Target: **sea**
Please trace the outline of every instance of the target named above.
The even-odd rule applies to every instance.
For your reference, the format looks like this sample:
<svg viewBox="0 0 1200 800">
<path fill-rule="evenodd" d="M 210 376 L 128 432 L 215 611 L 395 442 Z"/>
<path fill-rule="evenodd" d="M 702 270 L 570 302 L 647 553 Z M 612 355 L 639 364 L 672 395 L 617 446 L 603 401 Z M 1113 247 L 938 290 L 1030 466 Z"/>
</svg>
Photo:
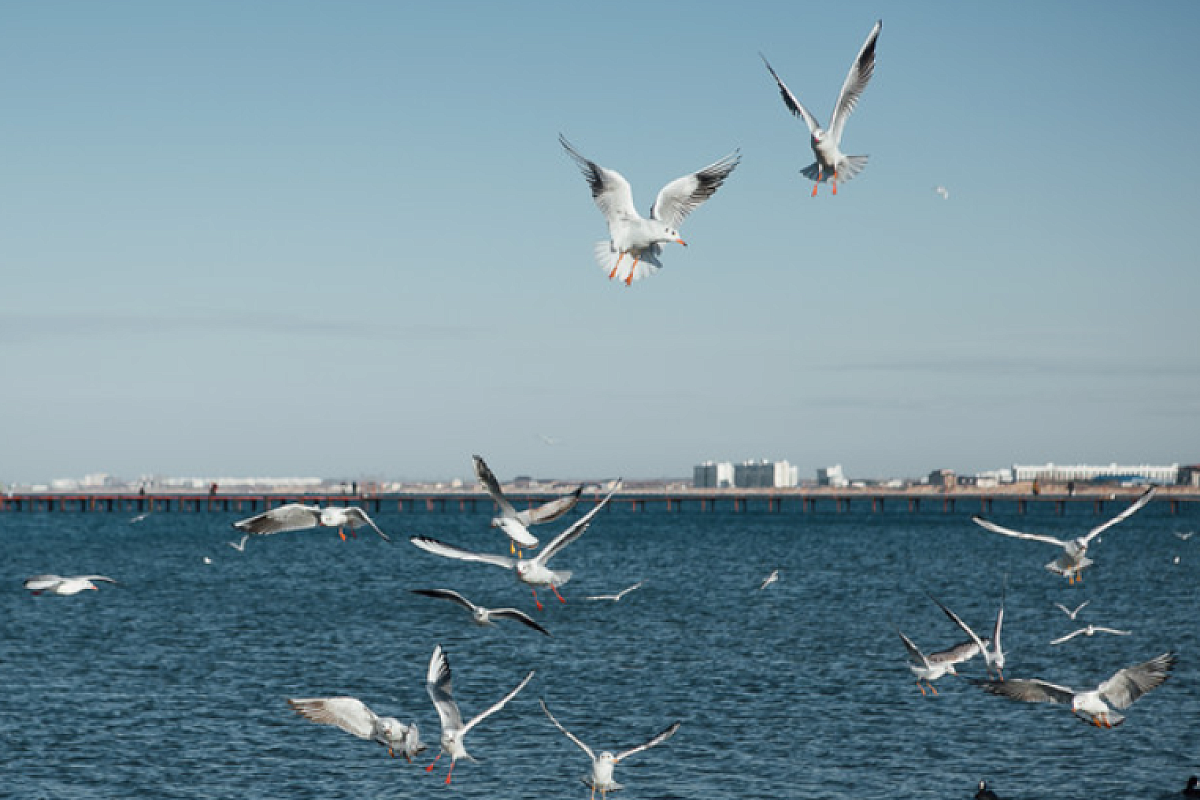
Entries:
<svg viewBox="0 0 1200 800">
<path fill-rule="evenodd" d="M 970 522 L 971 511 L 718 509 L 609 506 L 550 565 L 574 572 L 561 601 L 543 591 L 538 612 L 531 591 L 501 567 L 443 559 L 410 545 L 408 536 L 429 536 L 476 551 L 508 553 L 507 539 L 489 524 L 490 510 L 394 511 L 374 515 L 391 543 L 364 529 L 346 542 L 326 528 L 254 538 L 238 553 L 235 512 L 155 512 L 137 523 L 121 511 L 0 513 L 0 796 L 34 800 L 100 798 L 271 800 L 314 798 L 589 798 L 587 756 L 549 723 L 537 700 L 592 749 L 620 752 L 681 721 L 674 738 L 619 763 L 620 800 L 702 798 L 956 799 L 973 797 L 980 779 L 1004 799 L 1178 798 L 1190 774 L 1200 773 L 1200 535 L 1200 510 L 1155 502 L 1092 543 L 1093 566 L 1077 586 L 1043 568 L 1056 548 L 989 533 Z M 981 658 L 937 682 L 938 695 L 923 696 L 910 672 L 898 629 L 929 651 L 965 638 L 926 595 L 930 593 L 986 636 L 1003 599 L 1006 677 L 1035 677 L 1074 687 L 1094 687 L 1118 670 L 1171 650 L 1180 656 L 1172 678 L 1130 707 L 1125 725 L 1108 730 L 1081 723 L 1063 706 L 1021 703 L 987 694 L 970 681 L 986 677 Z M 412 765 L 376 744 L 297 716 L 288 697 L 356 696 L 378 713 L 417 723 L 430 748 Z M 447 787 L 445 756 L 430 774 L 440 726 L 424 684 L 430 656 L 439 643 L 450 659 L 455 697 L 468 720 L 497 701 L 533 669 L 535 677 L 509 705 L 470 731 L 465 745 L 478 762 L 460 761 Z M 1031 503 L 1026 513 L 997 500 L 988 516 L 1006 527 L 1077 536 L 1120 509 Z M 553 634 L 549 638 L 513 621 L 478 628 L 462 608 L 409 590 L 449 587 L 486 606 L 512 606 L 530 613 Z M 40 573 L 108 575 L 120 582 L 70 597 L 31 596 L 22 579 Z M 1049 643 L 1087 622 L 1132 631 Z M 586 599 L 640 582 L 644 584 L 618 602 Z M 583 510 L 534 531 L 545 543 Z M 1085 603 L 1074 623 L 1055 606 Z M 761 590 L 763 578 L 778 568 L 781 580 Z"/>
</svg>

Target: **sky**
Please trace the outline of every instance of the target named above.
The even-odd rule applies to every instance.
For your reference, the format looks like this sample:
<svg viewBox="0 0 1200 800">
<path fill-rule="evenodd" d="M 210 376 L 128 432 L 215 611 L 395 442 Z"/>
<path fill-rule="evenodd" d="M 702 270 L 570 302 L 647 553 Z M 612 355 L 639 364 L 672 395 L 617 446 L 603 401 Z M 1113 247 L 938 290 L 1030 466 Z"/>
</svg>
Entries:
<svg viewBox="0 0 1200 800">
<path fill-rule="evenodd" d="M 0 4 L 0 483 L 89 475 L 282 476 L 407 480 L 469 478 L 476 452 L 501 476 L 685 478 L 700 461 L 789 460 L 804 478 L 837 463 L 853 478 L 921 476 L 938 467 L 969 473 L 1022 463 L 1200 463 L 1200 357 L 1196 329 L 1200 63 L 1193 55 L 1200 3 L 1157 2 L 1150 13 L 1120 3 L 810 2 L 403 3 L 367 2 L 61 2 Z M 628 288 L 607 280 L 591 253 L 608 231 L 580 173 L 556 141 L 561 132 L 587 157 L 626 176 L 644 214 L 662 185 L 739 149 L 743 161 L 717 194 L 686 220 L 659 273 Z M 806 126 L 787 112 L 759 53 L 823 123 L 875 19 L 883 19 L 874 76 L 844 131 L 843 152 L 870 155 L 868 167 L 834 196 L 798 173 L 813 160 Z"/>
</svg>

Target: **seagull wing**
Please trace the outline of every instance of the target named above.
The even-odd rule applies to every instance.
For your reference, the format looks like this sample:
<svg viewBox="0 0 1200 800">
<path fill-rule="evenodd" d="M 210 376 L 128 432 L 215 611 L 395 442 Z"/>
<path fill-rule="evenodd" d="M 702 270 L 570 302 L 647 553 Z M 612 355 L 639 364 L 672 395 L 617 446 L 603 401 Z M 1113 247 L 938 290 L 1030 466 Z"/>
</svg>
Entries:
<svg viewBox="0 0 1200 800">
<path fill-rule="evenodd" d="M 620 488 L 621 483 L 619 479 L 607 496 L 582 517 L 553 539 L 533 560 L 544 566 L 554 555 L 584 533 L 597 513 L 607 504 L 615 492 Z"/>
<path fill-rule="evenodd" d="M 969 640 L 943 650 L 932 653 L 928 656 L 928 661 L 932 664 L 946 663 L 955 664 L 967 661 L 982 652 L 982 644 L 975 640 Z"/>
<path fill-rule="evenodd" d="M 65 579 L 61 576 L 50 574 L 43 574 L 29 577 L 23 583 L 23 587 L 28 590 L 35 591 L 42 591 L 50 588 L 62 582 Z"/>
<path fill-rule="evenodd" d="M 476 553 L 453 546 L 428 537 L 412 536 L 409 541 L 419 548 L 434 554 L 459 560 L 490 564 L 508 569 L 514 568 L 517 560 L 507 556 Z"/>
<path fill-rule="evenodd" d="M 559 140 L 562 146 L 575 161 L 588 183 L 595 203 L 611 226 L 617 221 L 640 218 L 633 203 L 632 190 L 627 180 L 618 172 L 604 168 L 584 157 L 560 134 Z"/>
<path fill-rule="evenodd" d="M 470 720 L 463 728 L 464 735 L 474 727 L 488 717 L 500 710 L 527 685 L 534 675 L 536 671 L 531 670 L 520 683 L 500 700 Z"/>
<path fill-rule="evenodd" d="M 650 212 L 651 218 L 659 220 L 671 228 L 678 229 L 687 216 L 715 193 L 740 162 L 741 154 L 736 151 L 698 171 L 672 181 L 662 188 Z"/>
<path fill-rule="evenodd" d="M 427 673 L 427 690 L 439 716 L 443 732 L 462 729 L 463 725 L 460 711 L 453 698 L 452 679 L 449 663 L 440 644 L 437 644 L 432 654 Z"/>
<path fill-rule="evenodd" d="M 972 642 L 980 651 L 984 650 L 984 645 L 982 639 L 951 610 L 937 599 L 927 592 L 927 595 L 947 616 L 953 622 L 969 636 Z"/>
<path fill-rule="evenodd" d="M 1157 491 L 1157 487 L 1153 486 L 1147 490 L 1131 505 L 1115 517 L 1089 531 L 1081 540 L 1086 544 L 1105 530 L 1123 521 L 1146 505 L 1153 498 Z"/>
<path fill-rule="evenodd" d="M 1065 541 L 1047 535 L 1026 533 L 1003 527 L 996 524 L 977 515 L 973 515 L 971 520 L 987 530 L 997 533 L 1018 538 L 1048 543 L 1063 547 L 1067 544 Z"/>
<path fill-rule="evenodd" d="M 766 59 L 760 52 L 760 57 L 776 82 L 785 105 L 794 115 L 804 120 L 811 134 L 815 134 L 820 129 L 820 125 L 814 116 L 800 102 L 790 91 Z"/>
<path fill-rule="evenodd" d="M 79 580 L 100 581 L 115 584 L 119 582 L 110 577 L 99 575 L 81 575 L 79 576 L 72 576 L 76 579 Z"/>
<path fill-rule="evenodd" d="M 475 605 L 458 592 L 446 589 L 414 589 L 410 592 L 429 597 L 448 600 L 457 604 L 470 611 L 474 611 Z"/>
<path fill-rule="evenodd" d="M 580 499 L 583 488 L 581 484 L 574 492 L 547 502 L 535 508 L 530 510 L 530 524 L 540 524 L 555 521 L 573 509 Z"/>
<path fill-rule="evenodd" d="M 1120 670 L 1099 686 L 1098 690 L 1104 699 L 1117 709 L 1126 709 L 1140 697 L 1166 681 L 1177 662 L 1177 656 L 1170 651 L 1146 662 Z"/>
<path fill-rule="evenodd" d="M 595 762 L 596 756 L 590 747 L 569 731 L 551 714 L 543 700 L 539 699 L 539 703 L 543 711 L 550 720 L 563 734 L 580 748 Z"/>
<path fill-rule="evenodd" d="M 644 581 L 640 581 L 624 589 L 617 593 L 616 599 L 620 599 L 631 592 L 640 588 L 644 583 Z"/>
<path fill-rule="evenodd" d="M 1099 626 L 1093 626 L 1093 630 L 1097 632 L 1103 632 L 1115 635 L 1131 635 L 1132 631 L 1115 629 Z"/>
<path fill-rule="evenodd" d="M 931 666 L 929 660 L 912 641 L 912 640 L 900 631 L 896 630 L 898 634 L 905 646 L 912 661 L 927 667 Z"/>
<path fill-rule="evenodd" d="M 677 731 L 681 724 L 681 721 L 677 721 L 645 743 L 621 752 L 615 756 L 614 763 L 619 763 L 627 757 L 643 751 L 662 743 L 672 736 Z"/>
<path fill-rule="evenodd" d="M 265 535 L 317 527 L 320 520 L 320 508 L 293 503 L 284 505 L 232 524 L 235 528 L 252 534 Z"/>
<path fill-rule="evenodd" d="M 504 495 L 499 481 L 481 456 L 473 455 L 473 460 L 476 476 L 487 492 L 499 507 L 502 516 L 515 518 L 517 514 L 516 510 Z"/>
<path fill-rule="evenodd" d="M 361 701 L 352 697 L 334 697 L 330 698 L 306 698 L 288 699 L 287 703 L 301 716 L 315 723 L 333 725 L 361 739 L 371 739 L 377 715 Z"/>
<path fill-rule="evenodd" d="M 1076 693 L 1070 688 L 1053 684 L 1037 679 L 1009 679 L 1007 680 L 980 680 L 974 682 L 986 691 L 993 694 L 1024 702 L 1041 702 L 1070 704 Z"/>
<path fill-rule="evenodd" d="M 511 619 L 518 621 L 535 630 L 547 636 L 551 636 L 550 632 L 525 613 L 515 608 L 501 608 L 490 610 L 490 616 Z"/>
<path fill-rule="evenodd" d="M 1049 643 L 1052 645 L 1058 645 L 1078 636 L 1086 632 L 1086 628 L 1079 629 L 1061 637 L 1056 638 Z"/>
<path fill-rule="evenodd" d="M 881 20 L 876 22 L 859 52 L 845 80 L 831 117 L 830 126 L 830 133 L 835 143 L 840 143 L 845 122 L 855 108 L 873 73 L 875 62 L 876 43 L 882 24 Z"/>
<path fill-rule="evenodd" d="M 352 507 L 346 510 L 346 514 L 350 522 L 351 527 L 355 528 L 364 524 L 369 526 L 380 536 L 386 541 L 390 542 L 390 538 L 376 525 L 363 509 L 356 507 Z"/>
</svg>

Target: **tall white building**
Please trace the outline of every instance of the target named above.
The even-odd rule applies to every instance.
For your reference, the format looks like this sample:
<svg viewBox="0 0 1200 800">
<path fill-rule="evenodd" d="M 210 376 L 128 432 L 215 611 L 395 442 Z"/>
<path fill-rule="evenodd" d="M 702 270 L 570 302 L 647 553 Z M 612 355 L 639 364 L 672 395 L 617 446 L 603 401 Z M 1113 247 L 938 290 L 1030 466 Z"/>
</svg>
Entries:
<svg viewBox="0 0 1200 800">
<path fill-rule="evenodd" d="M 843 488 L 849 485 L 849 481 L 845 477 L 843 469 L 841 465 L 836 465 L 823 468 L 818 468 L 817 473 L 818 485 L 839 488 Z"/>
<path fill-rule="evenodd" d="M 734 468 L 731 462 L 719 462 L 707 461 L 694 467 L 693 487 L 698 488 L 729 488 L 734 486 Z"/>
<path fill-rule="evenodd" d="M 758 461 L 747 461 L 735 466 L 734 471 L 734 485 L 739 488 L 774 488 L 793 487 L 798 484 L 798 469 L 792 466 L 786 461 L 773 462 L 765 460 Z"/>
</svg>

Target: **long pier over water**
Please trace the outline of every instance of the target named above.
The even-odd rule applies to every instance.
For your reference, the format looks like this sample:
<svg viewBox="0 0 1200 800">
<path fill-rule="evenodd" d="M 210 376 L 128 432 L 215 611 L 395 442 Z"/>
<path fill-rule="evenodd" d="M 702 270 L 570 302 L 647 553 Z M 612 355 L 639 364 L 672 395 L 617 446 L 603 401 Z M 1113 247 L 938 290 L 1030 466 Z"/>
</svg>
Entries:
<svg viewBox="0 0 1200 800">
<path fill-rule="evenodd" d="M 1062 514 L 1090 510 L 1095 514 L 1114 514 L 1138 496 L 1144 489 L 1128 487 L 1098 490 L 1093 487 L 1075 493 L 1042 491 L 1038 493 L 1000 489 L 933 489 L 925 486 L 908 489 L 833 489 L 824 487 L 787 489 L 630 489 L 617 492 L 610 504 L 634 511 L 735 511 L 799 512 L 869 510 L 874 513 L 897 511 L 990 514 L 997 503 L 1022 515 L 1037 506 Z M 0 494 L 0 512 L 234 512 L 250 515 L 293 502 L 317 505 L 359 506 L 370 512 L 487 512 L 495 506 L 488 494 L 470 489 L 454 490 L 417 490 L 370 494 L 306 492 L 111 492 L 47 492 Z M 1151 504 L 1164 504 L 1172 515 L 1200 512 L 1200 489 L 1188 487 L 1162 487 Z M 508 490 L 508 497 L 518 508 L 534 505 L 560 495 L 560 491 Z M 598 502 L 602 494 L 589 492 L 580 501 L 585 504 Z"/>
</svg>

